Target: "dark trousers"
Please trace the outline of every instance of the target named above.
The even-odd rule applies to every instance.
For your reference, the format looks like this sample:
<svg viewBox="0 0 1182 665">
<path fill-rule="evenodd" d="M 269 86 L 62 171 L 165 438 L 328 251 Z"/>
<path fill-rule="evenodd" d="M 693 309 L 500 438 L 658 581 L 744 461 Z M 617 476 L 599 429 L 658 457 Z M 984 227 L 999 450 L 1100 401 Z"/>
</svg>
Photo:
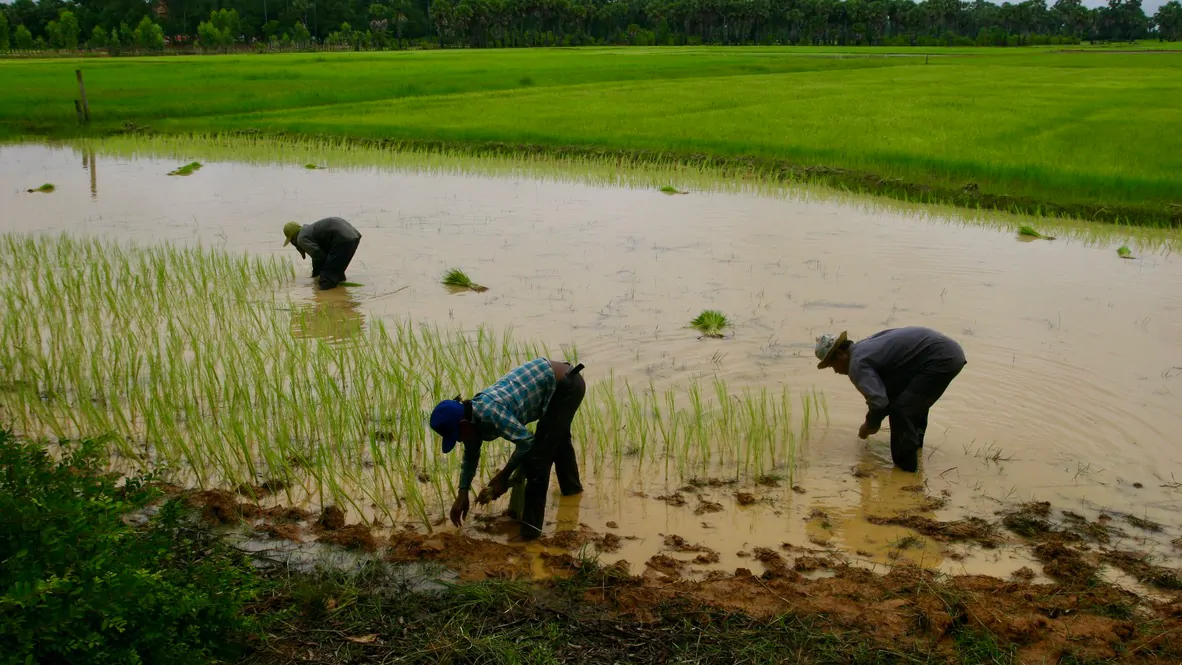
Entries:
<svg viewBox="0 0 1182 665">
<path fill-rule="evenodd" d="M 319 288 L 326 290 L 334 288 L 341 282 L 346 280 L 345 272 L 351 261 L 359 245 L 359 240 L 334 243 L 328 251 L 327 256 L 319 272 Z"/>
<path fill-rule="evenodd" d="M 560 490 L 565 497 L 582 491 L 577 461 L 572 442 L 571 425 L 586 392 L 586 383 L 578 371 L 583 367 L 579 365 L 564 377 L 558 384 L 545 412 L 539 421 L 536 430 L 533 448 L 523 463 L 526 481 L 524 492 L 524 505 L 521 517 L 521 536 L 528 539 L 539 536 L 543 526 L 551 467 L 555 470 Z"/>
<path fill-rule="evenodd" d="M 958 362 L 926 369 L 916 374 L 898 395 L 890 397 L 889 424 L 891 431 L 891 453 L 894 464 L 905 471 L 914 472 L 918 469 L 919 451 L 923 447 L 929 412 L 963 368 L 966 362 Z"/>
</svg>

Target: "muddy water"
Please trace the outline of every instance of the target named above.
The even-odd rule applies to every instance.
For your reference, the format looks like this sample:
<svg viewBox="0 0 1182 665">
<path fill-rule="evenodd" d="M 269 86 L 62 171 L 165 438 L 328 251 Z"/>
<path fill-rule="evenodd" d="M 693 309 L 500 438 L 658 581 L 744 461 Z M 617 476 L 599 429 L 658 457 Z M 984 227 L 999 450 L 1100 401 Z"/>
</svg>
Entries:
<svg viewBox="0 0 1182 665">
<path fill-rule="evenodd" d="M 1030 562 L 1019 549 L 969 551 L 920 538 L 902 527 L 873 525 L 866 517 L 910 510 L 942 521 L 972 514 L 989 518 L 1006 503 L 1037 499 L 1090 516 L 1131 514 L 1165 524 L 1165 532 L 1153 535 L 1125 524 L 1129 542 L 1167 556 L 1178 529 L 1182 474 L 1182 261 L 1162 250 L 1132 245 L 1138 260 L 1119 260 L 1114 249 L 1126 239 L 1017 242 L 1013 231 L 842 204 L 722 194 L 684 196 L 509 178 L 211 163 L 190 177 L 165 176 L 184 160 L 125 159 L 39 146 L 0 147 L 0 231 L 81 232 L 149 242 L 200 243 L 234 250 L 299 256 L 281 245 L 282 223 L 338 215 L 351 221 L 365 235 L 347 278 L 363 285 L 320 294 L 305 276 L 292 294 L 302 308 L 332 311 L 341 325 L 307 329 L 293 312 L 293 335 L 343 337 L 387 316 L 463 325 L 513 326 L 521 337 L 576 347 L 590 382 L 611 372 L 638 381 L 674 382 L 705 373 L 718 374 L 732 386 L 817 388 L 827 395 L 830 417 L 801 451 L 798 477 L 775 488 L 718 486 L 685 493 L 686 506 L 672 506 L 655 498 L 676 489 L 644 477 L 587 477 L 581 498 L 552 498 L 549 529 L 584 525 L 630 537 L 613 556 L 638 564 L 660 550 L 664 534 L 675 534 L 718 550 L 721 568 L 759 567 L 743 555 L 755 547 L 829 547 L 874 565 L 905 560 L 941 568 L 1005 574 Z M 847 330 L 856 339 L 885 328 L 913 324 L 931 325 L 961 341 L 970 363 L 933 412 L 921 473 L 907 474 L 890 467 L 887 431 L 863 443 L 855 436 L 865 408 L 848 379 L 815 369 L 811 340 L 822 332 Z M 732 338 L 701 341 L 684 324 L 703 308 L 721 309 L 737 322 Z M 445 268 L 462 267 L 489 292 L 452 294 L 437 283 Z M 694 514 L 702 499 L 722 504 L 722 512 Z M 734 496 L 738 489 L 756 494 L 757 503 L 740 507 Z M 58 186 L 53 194 L 25 193 L 45 181 Z"/>
</svg>

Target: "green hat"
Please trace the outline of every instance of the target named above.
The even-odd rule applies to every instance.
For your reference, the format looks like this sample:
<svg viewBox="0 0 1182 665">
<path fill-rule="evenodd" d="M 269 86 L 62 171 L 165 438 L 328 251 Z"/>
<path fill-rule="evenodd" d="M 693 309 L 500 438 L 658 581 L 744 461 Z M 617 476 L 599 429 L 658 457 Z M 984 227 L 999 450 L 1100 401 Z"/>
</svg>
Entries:
<svg viewBox="0 0 1182 665">
<path fill-rule="evenodd" d="M 285 241 L 282 246 L 286 246 L 294 241 L 296 236 L 302 228 L 302 225 L 295 222 L 289 222 L 284 225 L 283 230 Z"/>
</svg>

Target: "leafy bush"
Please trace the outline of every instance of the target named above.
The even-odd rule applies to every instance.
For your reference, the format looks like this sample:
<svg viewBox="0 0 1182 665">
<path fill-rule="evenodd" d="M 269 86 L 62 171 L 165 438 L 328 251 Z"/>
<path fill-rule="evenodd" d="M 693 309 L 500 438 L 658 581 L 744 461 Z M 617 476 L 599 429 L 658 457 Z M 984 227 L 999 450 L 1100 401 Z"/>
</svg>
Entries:
<svg viewBox="0 0 1182 665">
<path fill-rule="evenodd" d="M 145 528 L 125 525 L 123 517 L 159 496 L 143 476 L 119 484 L 115 475 L 101 473 L 98 444 L 90 441 L 64 448 L 62 459 L 55 462 L 42 446 L 19 440 L 0 430 L 0 653 L 6 663 L 165 663 L 184 665 L 232 655 L 226 645 L 252 626 L 240 611 L 259 589 L 248 563 L 207 532 L 193 528 L 181 501 L 167 502 Z"/>
</svg>

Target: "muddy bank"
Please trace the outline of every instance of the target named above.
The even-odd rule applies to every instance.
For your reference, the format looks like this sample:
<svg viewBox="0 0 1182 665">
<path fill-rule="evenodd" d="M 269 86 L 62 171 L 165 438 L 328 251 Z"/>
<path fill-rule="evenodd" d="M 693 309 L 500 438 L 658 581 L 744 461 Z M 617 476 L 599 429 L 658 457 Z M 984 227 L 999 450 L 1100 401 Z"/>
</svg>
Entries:
<svg viewBox="0 0 1182 665">
<path fill-rule="evenodd" d="M 675 165 L 716 172 L 725 177 L 777 183 L 813 183 L 832 187 L 837 190 L 887 197 L 911 203 L 945 204 L 976 210 L 986 209 L 1018 214 L 1079 219 L 1097 222 L 1158 226 L 1182 227 L 1182 203 L 1155 205 L 1149 204 L 1085 203 L 1014 195 L 989 191 L 993 186 L 972 181 L 955 184 L 932 181 L 910 181 L 869 172 L 821 165 L 800 164 L 790 160 L 759 157 L 726 156 L 689 152 L 609 149 L 590 146 L 526 144 L 520 143 L 391 139 L 368 139 L 328 135 L 238 130 L 226 135 L 292 141 L 334 141 L 394 151 L 465 153 L 480 157 L 545 157 L 557 160 L 572 159 L 591 160 L 624 166 Z M 120 133 L 153 133 L 150 127 L 128 125 Z"/>
</svg>

